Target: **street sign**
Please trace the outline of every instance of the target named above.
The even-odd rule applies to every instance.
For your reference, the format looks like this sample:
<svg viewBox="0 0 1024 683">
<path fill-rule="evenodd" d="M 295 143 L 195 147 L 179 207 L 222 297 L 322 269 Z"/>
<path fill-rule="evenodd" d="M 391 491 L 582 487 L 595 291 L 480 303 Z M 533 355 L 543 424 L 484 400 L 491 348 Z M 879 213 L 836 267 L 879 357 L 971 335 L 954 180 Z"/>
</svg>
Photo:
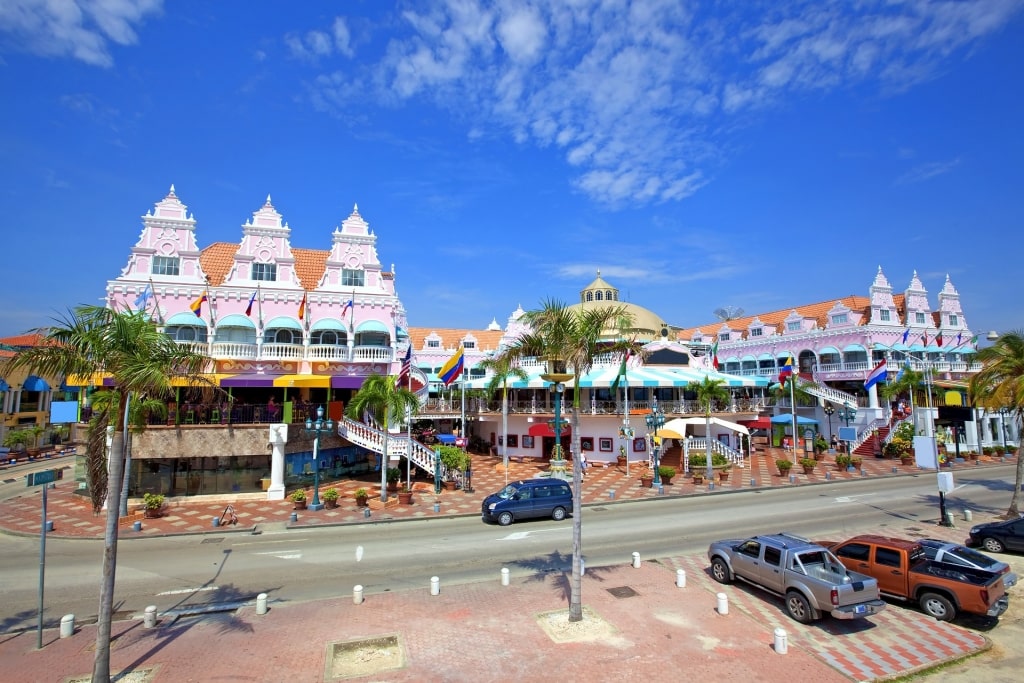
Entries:
<svg viewBox="0 0 1024 683">
<path fill-rule="evenodd" d="M 63 479 L 63 469 L 54 469 L 52 470 L 46 470 L 38 472 L 29 473 L 26 478 L 28 487 L 47 484 L 51 483 L 57 480 Z"/>
</svg>

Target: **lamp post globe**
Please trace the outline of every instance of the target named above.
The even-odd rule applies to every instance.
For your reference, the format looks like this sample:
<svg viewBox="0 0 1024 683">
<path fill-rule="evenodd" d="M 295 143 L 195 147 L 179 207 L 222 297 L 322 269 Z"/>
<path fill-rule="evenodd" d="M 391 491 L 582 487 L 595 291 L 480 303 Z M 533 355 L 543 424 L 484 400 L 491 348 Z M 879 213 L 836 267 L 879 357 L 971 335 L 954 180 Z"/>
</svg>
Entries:
<svg viewBox="0 0 1024 683">
<path fill-rule="evenodd" d="M 659 408 L 656 399 L 652 402 L 651 412 L 644 418 L 648 428 L 648 432 L 651 437 L 652 457 L 654 472 L 653 484 L 660 485 L 661 481 L 659 470 L 659 464 L 660 444 L 655 434 L 664 426 L 665 421 L 665 417 Z"/>
<path fill-rule="evenodd" d="M 323 508 L 319 498 L 319 464 L 318 460 L 320 437 L 321 433 L 333 431 L 334 423 L 330 418 L 323 420 L 324 410 L 322 405 L 317 408 L 315 421 L 308 416 L 304 425 L 306 433 L 313 436 L 313 456 L 314 486 L 313 499 L 309 509 L 315 511 Z"/>
<path fill-rule="evenodd" d="M 829 430 L 829 438 L 831 439 L 833 435 L 832 426 L 831 422 L 832 416 L 835 412 L 835 407 L 830 403 L 826 403 L 823 409 L 823 411 L 828 418 Z"/>
</svg>

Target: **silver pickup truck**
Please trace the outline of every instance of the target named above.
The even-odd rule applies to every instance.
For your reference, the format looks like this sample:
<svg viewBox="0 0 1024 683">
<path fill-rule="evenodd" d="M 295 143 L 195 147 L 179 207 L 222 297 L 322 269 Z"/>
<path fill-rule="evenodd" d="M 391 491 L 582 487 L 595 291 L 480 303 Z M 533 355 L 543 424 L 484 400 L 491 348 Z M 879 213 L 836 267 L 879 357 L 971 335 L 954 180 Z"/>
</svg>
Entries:
<svg viewBox="0 0 1024 683">
<path fill-rule="evenodd" d="M 787 612 L 796 621 L 806 623 L 816 620 L 825 612 L 838 619 L 854 619 L 876 614 L 884 609 L 886 604 L 880 598 L 878 584 L 875 579 L 849 570 L 828 550 L 804 538 L 789 533 L 780 533 L 743 539 L 717 541 L 711 544 L 708 551 L 712 574 L 716 581 L 727 585 L 737 578 L 784 597 Z"/>
</svg>

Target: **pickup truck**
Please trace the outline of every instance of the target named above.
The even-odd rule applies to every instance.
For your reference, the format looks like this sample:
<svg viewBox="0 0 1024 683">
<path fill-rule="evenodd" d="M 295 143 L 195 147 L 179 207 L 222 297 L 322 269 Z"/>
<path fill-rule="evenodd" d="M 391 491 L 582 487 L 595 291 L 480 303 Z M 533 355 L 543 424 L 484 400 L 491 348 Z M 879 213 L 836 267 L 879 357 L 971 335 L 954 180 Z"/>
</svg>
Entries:
<svg viewBox="0 0 1024 683">
<path fill-rule="evenodd" d="M 746 539 L 717 541 L 710 545 L 708 552 L 713 579 L 725 585 L 739 579 L 784 597 L 787 612 L 796 621 L 806 623 L 817 620 L 824 611 L 839 619 L 853 619 L 876 614 L 887 606 L 880 598 L 878 584 L 875 579 L 850 571 L 828 550 L 796 535 L 780 533 Z"/>
<path fill-rule="evenodd" d="M 882 594 L 901 600 L 916 602 L 925 613 L 941 621 L 951 621 L 961 612 L 998 617 L 1008 608 L 1003 575 L 965 566 L 954 566 L 927 559 L 923 546 L 916 541 L 872 535 L 862 535 L 830 546 L 830 550 L 852 568 L 877 579 Z"/>
</svg>

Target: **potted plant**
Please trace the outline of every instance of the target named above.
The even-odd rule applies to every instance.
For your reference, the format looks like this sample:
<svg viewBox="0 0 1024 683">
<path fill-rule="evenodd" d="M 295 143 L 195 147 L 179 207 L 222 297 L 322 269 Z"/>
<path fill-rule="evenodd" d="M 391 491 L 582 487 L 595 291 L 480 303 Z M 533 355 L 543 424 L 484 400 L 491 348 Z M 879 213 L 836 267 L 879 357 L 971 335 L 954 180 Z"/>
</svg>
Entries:
<svg viewBox="0 0 1024 683">
<path fill-rule="evenodd" d="M 823 458 L 825 453 L 829 447 L 828 441 L 820 433 L 814 438 L 813 445 L 815 457 L 822 456 L 817 458 L 819 460 Z"/>
<path fill-rule="evenodd" d="M 445 470 L 445 478 L 444 485 L 446 490 L 455 490 L 457 487 L 457 474 L 466 470 L 469 462 L 468 455 L 459 447 L 446 445 L 442 445 L 438 449 L 440 453 L 440 458 Z"/>
<path fill-rule="evenodd" d="M 401 472 L 400 468 L 394 467 L 388 467 L 386 471 L 387 490 L 390 492 L 395 492 L 398 490 L 398 486 L 401 479 Z"/>
<path fill-rule="evenodd" d="M 658 467 L 658 474 L 662 483 L 668 485 L 671 483 L 671 479 L 676 475 L 676 471 L 674 467 L 662 465 Z"/>
<path fill-rule="evenodd" d="M 640 466 L 639 475 L 641 488 L 653 488 L 653 474 L 646 465 L 646 463 L 642 463 Z"/>
<path fill-rule="evenodd" d="M 355 490 L 353 494 L 354 499 L 358 507 L 366 507 L 369 495 L 368 489 L 362 487 Z"/>
<path fill-rule="evenodd" d="M 404 505 L 412 505 L 412 496 L 413 492 L 406 485 L 402 485 L 397 493 L 399 504 Z"/>
<path fill-rule="evenodd" d="M 982 453 L 986 456 L 990 457 L 994 454 L 995 450 L 992 446 L 984 446 L 982 449 Z"/>
<path fill-rule="evenodd" d="M 788 459 L 782 458 L 778 458 L 775 462 L 777 468 L 780 476 L 786 476 L 794 464 Z"/>
<path fill-rule="evenodd" d="M 693 483 L 696 485 L 702 485 L 704 482 L 705 475 L 703 470 L 696 470 L 692 470 Z"/>
<path fill-rule="evenodd" d="M 847 455 L 843 454 L 836 454 L 835 461 L 836 469 L 840 471 L 844 471 L 850 467 L 851 461 L 851 457 Z"/>
<path fill-rule="evenodd" d="M 853 455 L 849 457 L 850 462 L 849 463 L 850 466 L 859 471 L 861 468 L 863 460 L 860 456 Z"/>
<path fill-rule="evenodd" d="M 337 508 L 338 504 L 339 492 L 334 486 L 323 491 L 322 496 L 326 508 L 331 509 Z"/>
<path fill-rule="evenodd" d="M 25 429 L 10 430 L 4 437 L 3 445 L 11 449 L 12 453 L 21 452 L 25 452 L 28 445 L 32 440 L 32 435 Z"/>
<path fill-rule="evenodd" d="M 806 475 L 812 474 L 817 464 L 818 460 L 815 458 L 802 458 L 799 462 L 803 469 L 803 473 Z"/>
<path fill-rule="evenodd" d="M 1009 444 L 1006 448 L 1007 457 L 1015 457 L 1018 449 L 1017 447 Z"/>
<path fill-rule="evenodd" d="M 716 467 L 714 465 L 714 457 L 713 459 L 713 466 L 716 469 L 720 483 L 724 483 L 728 481 L 731 471 L 731 463 L 724 466 Z"/>
<path fill-rule="evenodd" d="M 299 510 L 306 509 L 307 505 L 306 498 L 306 494 L 304 489 L 298 489 L 290 495 L 290 498 L 294 504 L 294 509 Z"/>
<path fill-rule="evenodd" d="M 143 497 L 144 514 L 146 518 L 160 518 L 162 510 L 165 501 L 165 496 L 161 494 L 145 493 Z"/>
<path fill-rule="evenodd" d="M 620 445 L 618 454 L 617 459 L 617 463 L 620 467 L 624 467 L 627 462 L 627 455 L 625 446 Z"/>
</svg>

